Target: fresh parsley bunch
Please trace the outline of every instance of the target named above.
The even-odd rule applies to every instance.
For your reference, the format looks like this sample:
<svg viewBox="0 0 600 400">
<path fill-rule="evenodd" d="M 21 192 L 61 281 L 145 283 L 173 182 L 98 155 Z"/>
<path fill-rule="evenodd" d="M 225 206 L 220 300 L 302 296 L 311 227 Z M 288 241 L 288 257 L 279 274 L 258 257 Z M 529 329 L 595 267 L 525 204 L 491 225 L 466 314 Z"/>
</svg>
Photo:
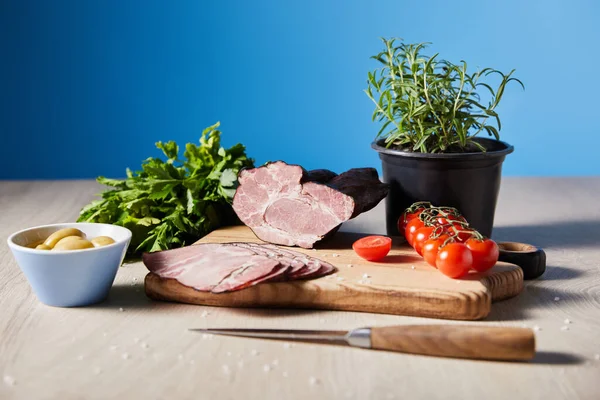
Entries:
<svg viewBox="0 0 600 400">
<path fill-rule="evenodd" d="M 162 151 L 167 159 L 149 158 L 142 163 L 142 170 L 134 173 L 127 168 L 127 178 L 123 180 L 98 177 L 97 182 L 115 188 L 102 193 L 102 199 L 93 202 L 82 209 L 78 221 L 87 222 L 109 223 L 126 227 L 132 231 L 133 235 L 129 250 L 130 255 L 179 247 L 192 243 L 222 225 L 235 221 L 235 215 L 230 205 L 237 186 L 237 175 L 241 168 L 253 168 L 253 160 L 247 157 L 244 145 L 238 144 L 226 150 L 220 146 L 220 133 L 218 123 L 203 130 L 199 145 L 187 143 L 183 160 L 179 160 L 179 146 L 173 141 L 156 143 L 156 147 Z"/>
</svg>

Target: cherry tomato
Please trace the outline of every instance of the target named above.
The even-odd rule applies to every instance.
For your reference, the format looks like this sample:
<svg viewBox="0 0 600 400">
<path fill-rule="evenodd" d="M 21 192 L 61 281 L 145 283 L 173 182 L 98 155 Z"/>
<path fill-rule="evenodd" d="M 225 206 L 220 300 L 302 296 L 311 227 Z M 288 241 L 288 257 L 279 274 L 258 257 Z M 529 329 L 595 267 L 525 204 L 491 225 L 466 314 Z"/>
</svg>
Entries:
<svg viewBox="0 0 600 400">
<path fill-rule="evenodd" d="M 467 222 L 465 218 L 462 216 L 456 216 L 452 214 L 445 216 L 441 216 L 441 215 L 436 218 L 436 222 L 440 225 L 446 225 L 450 224 L 455 221 L 457 221 L 465 223 Z M 455 225 L 459 226 L 459 223 Z"/>
<path fill-rule="evenodd" d="M 465 244 L 471 251 L 473 258 L 473 269 L 474 269 L 480 272 L 486 271 L 493 267 L 498 260 L 499 254 L 499 249 L 496 243 L 490 239 L 479 240 L 472 237 L 471 239 L 467 240 Z"/>
<path fill-rule="evenodd" d="M 439 250 L 436 259 L 436 267 L 445 275 L 452 278 L 458 278 L 466 275 L 473 265 L 473 257 L 471 252 L 465 244 L 461 243 L 450 243 Z"/>
<path fill-rule="evenodd" d="M 416 231 L 421 228 L 424 227 L 424 223 L 418 218 L 413 218 L 412 220 L 407 223 L 405 230 L 405 237 L 407 241 L 410 245 L 414 247 L 413 242 Z"/>
<path fill-rule="evenodd" d="M 424 227 L 417 229 L 413 237 L 413 246 L 416 251 L 419 255 L 422 255 L 422 248 L 425 242 L 429 239 L 435 228 L 436 227 L 432 227 L 424 226 Z"/>
<path fill-rule="evenodd" d="M 414 212 L 410 213 L 404 212 L 401 216 L 398 221 L 398 229 L 401 233 L 405 231 L 407 223 L 413 219 L 418 217 L 424 209 L 425 208 L 417 208 Z"/>
<path fill-rule="evenodd" d="M 364 259 L 371 261 L 376 261 L 385 257 L 391 249 L 392 241 L 389 237 L 381 236 L 368 236 L 355 241 L 352 246 L 357 255 Z"/>
<path fill-rule="evenodd" d="M 436 258 L 439 250 L 442 245 L 449 237 L 448 235 L 441 235 L 440 237 L 428 239 L 422 246 L 422 255 L 426 262 L 430 265 L 437 268 L 436 265 Z"/>
<path fill-rule="evenodd" d="M 469 239 L 473 237 L 474 230 L 470 228 L 463 226 L 459 224 L 454 223 L 446 226 L 446 231 L 450 236 L 454 236 L 457 241 L 465 243 Z"/>
</svg>

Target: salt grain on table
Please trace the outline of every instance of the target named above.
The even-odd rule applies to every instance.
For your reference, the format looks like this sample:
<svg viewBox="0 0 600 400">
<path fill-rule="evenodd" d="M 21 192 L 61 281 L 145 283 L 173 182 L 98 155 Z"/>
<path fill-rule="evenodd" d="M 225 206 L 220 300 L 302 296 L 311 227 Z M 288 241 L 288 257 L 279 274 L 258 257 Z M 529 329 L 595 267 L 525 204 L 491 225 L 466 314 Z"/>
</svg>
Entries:
<svg viewBox="0 0 600 400">
<path fill-rule="evenodd" d="M 259 354 L 258 350 L 254 349 L 251 350 L 251 355 L 256 356 Z"/>
<path fill-rule="evenodd" d="M 371 277 L 366 273 L 364 273 L 362 277 L 364 278 L 362 279 L 367 279 Z"/>
<path fill-rule="evenodd" d="M 287 371 L 283 371 L 282 374 L 283 377 L 286 378 L 290 375 L 288 373 Z"/>
<path fill-rule="evenodd" d="M 570 324 L 573 322 L 571 320 L 567 319 L 565 319 L 564 322 L 566 324 Z"/>
<path fill-rule="evenodd" d="M 342 281 L 345 279 L 342 277 L 337 277 L 337 281 Z"/>
<path fill-rule="evenodd" d="M 123 353 L 122 356 L 123 359 L 126 360 L 130 358 L 129 354 L 127 353 Z"/>
<path fill-rule="evenodd" d="M 562 326 L 561 329 L 562 331 L 566 331 L 569 330 L 569 327 L 565 325 L 566 326 Z"/>
<path fill-rule="evenodd" d="M 5 375 L 3 381 L 4 379 L 4 383 L 9 386 L 13 386 L 16 384 L 16 380 L 14 377 L 7 375 Z"/>
<path fill-rule="evenodd" d="M 533 327 L 533 330 L 535 331 L 539 331 L 542 329 L 540 327 L 536 325 L 536 326 Z"/>
<path fill-rule="evenodd" d="M 354 266 L 352 264 L 348 264 L 347 266 L 348 268 L 352 268 Z"/>
<path fill-rule="evenodd" d="M 179 354 L 177 358 L 179 359 L 177 360 L 182 360 L 183 359 L 183 355 L 181 354 Z"/>
<path fill-rule="evenodd" d="M 309 380 L 309 384 L 311 385 L 315 385 L 319 383 L 319 380 L 315 377 L 310 377 Z"/>
<path fill-rule="evenodd" d="M 594 358 L 596 359 L 594 360 L 600 360 L 600 354 L 595 354 Z"/>
<path fill-rule="evenodd" d="M 413 269 L 414 271 L 415 267 L 414 264 L 413 266 L 412 264 L 411 269 Z"/>
<path fill-rule="evenodd" d="M 140 345 L 142 348 L 147 349 L 149 346 L 146 342 L 142 342 Z"/>
<path fill-rule="evenodd" d="M 554 301 L 556 302 L 560 301 L 560 297 L 556 296 L 558 297 L 554 297 Z"/>
<path fill-rule="evenodd" d="M 335 253 L 331 255 L 334 257 L 339 257 L 340 255 Z"/>
<path fill-rule="evenodd" d="M 123 312 L 124 310 L 121 306 L 119 309 L 119 312 Z"/>
<path fill-rule="evenodd" d="M 140 339 L 136 337 L 136 338 L 133 339 L 133 342 L 137 344 L 138 342 L 139 344 Z"/>
<path fill-rule="evenodd" d="M 203 311 L 201 315 L 202 318 L 204 318 L 208 316 L 209 314 L 209 312 L 207 311 Z"/>
<path fill-rule="evenodd" d="M 95 375 L 99 375 L 102 371 L 100 368 L 96 367 L 97 368 L 94 368 L 93 372 Z"/>
<path fill-rule="evenodd" d="M 231 371 L 230 370 L 229 366 L 227 365 L 223 365 L 222 368 L 223 373 L 227 375 L 229 375 Z"/>
<path fill-rule="evenodd" d="M 265 372 L 269 372 L 271 370 L 271 366 L 267 364 L 266 363 L 263 367 L 263 371 Z"/>
<path fill-rule="evenodd" d="M 272 365 L 275 366 L 279 365 L 279 361 L 280 360 L 276 359 L 272 361 Z"/>
<path fill-rule="evenodd" d="M 112 351 L 115 351 L 118 347 L 115 345 L 113 345 L 108 348 Z"/>
</svg>

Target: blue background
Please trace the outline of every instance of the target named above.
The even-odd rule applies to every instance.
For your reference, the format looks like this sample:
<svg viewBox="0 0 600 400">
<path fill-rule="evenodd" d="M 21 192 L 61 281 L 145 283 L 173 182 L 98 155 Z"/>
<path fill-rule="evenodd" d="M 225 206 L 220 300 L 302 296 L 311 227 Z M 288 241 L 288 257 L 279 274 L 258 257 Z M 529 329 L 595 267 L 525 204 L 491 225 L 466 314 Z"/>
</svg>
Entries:
<svg viewBox="0 0 600 400">
<path fill-rule="evenodd" d="M 467 60 L 472 68 L 490 66 L 507 72 L 514 67 L 527 88 L 524 92 L 516 85 L 508 89 L 498 110 L 503 122 L 502 138 L 515 146 L 516 152 L 506 158 L 504 175 L 600 175 L 599 80 L 600 5 L 595 0 L 465 1 L 240 1 L 43 1 L 1 0 L 0 11 L 0 178 L 88 178 L 100 175 L 121 177 L 126 167 L 137 169 L 143 159 L 158 154 L 153 145 L 157 140 L 196 141 L 204 127 L 221 120 L 224 144 L 244 143 L 258 163 L 279 158 L 311 168 L 329 168 L 339 172 L 355 166 L 380 166 L 377 154 L 369 147 L 378 127 L 370 121 L 372 105 L 364 93 L 367 73 L 377 65 L 370 57 L 382 48 L 378 37 L 402 36 L 407 42 L 431 41 L 430 51 L 452 61 Z"/>
</svg>

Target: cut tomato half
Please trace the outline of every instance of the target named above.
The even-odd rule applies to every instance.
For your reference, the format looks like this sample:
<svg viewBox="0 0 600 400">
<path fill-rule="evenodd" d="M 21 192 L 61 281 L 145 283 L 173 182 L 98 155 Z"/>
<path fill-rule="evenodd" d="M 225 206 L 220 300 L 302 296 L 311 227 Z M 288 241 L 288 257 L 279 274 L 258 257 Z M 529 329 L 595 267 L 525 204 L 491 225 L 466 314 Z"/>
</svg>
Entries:
<svg viewBox="0 0 600 400">
<path fill-rule="evenodd" d="M 391 249 L 392 242 L 391 238 L 384 236 L 369 236 L 362 238 L 353 243 L 352 247 L 358 256 L 369 261 L 376 261 L 385 257 Z"/>
</svg>

